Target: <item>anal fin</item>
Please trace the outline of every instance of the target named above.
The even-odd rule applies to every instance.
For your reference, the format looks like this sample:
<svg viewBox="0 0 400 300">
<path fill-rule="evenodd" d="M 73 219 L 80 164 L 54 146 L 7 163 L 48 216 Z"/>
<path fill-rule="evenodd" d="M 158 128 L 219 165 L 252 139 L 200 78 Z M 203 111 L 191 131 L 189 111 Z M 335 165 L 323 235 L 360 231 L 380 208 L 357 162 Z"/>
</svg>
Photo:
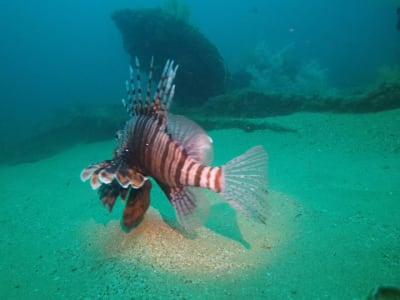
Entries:
<svg viewBox="0 0 400 300">
<path fill-rule="evenodd" d="M 171 187 L 159 183 L 159 184 L 170 201 L 175 211 L 176 217 L 178 221 L 185 229 L 190 231 L 198 227 L 203 225 L 207 219 L 209 212 L 209 203 L 201 188 L 184 186 L 171 188 Z"/>
</svg>

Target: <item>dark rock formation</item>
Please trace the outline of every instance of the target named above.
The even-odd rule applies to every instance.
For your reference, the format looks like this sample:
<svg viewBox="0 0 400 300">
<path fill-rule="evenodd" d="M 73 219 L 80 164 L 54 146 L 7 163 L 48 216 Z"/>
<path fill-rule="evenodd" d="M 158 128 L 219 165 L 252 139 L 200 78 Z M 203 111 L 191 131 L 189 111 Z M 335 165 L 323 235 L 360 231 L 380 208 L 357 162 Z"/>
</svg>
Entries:
<svg viewBox="0 0 400 300">
<path fill-rule="evenodd" d="M 393 109 L 400 108 L 400 82 L 395 82 L 381 85 L 358 96 L 345 96 L 330 97 L 315 95 L 311 96 L 297 95 L 268 94 L 263 92 L 245 89 L 246 90 L 237 90 L 213 97 L 204 105 L 202 109 L 204 114 L 208 116 L 225 116 L 245 118 L 256 118 L 280 115 L 285 115 L 301 111 L 326 112 L 349 113 L 365 113 L 383 111 Z"/>
<path fill-rule="evenodd" d="M 245 89 L 246 90 L 237 90 L 213 97 L 204 105 L 203 110 L 207 115 L 216 116 L 254 118 L 290 114 L 302 110 L 305 100 L 302 96 L 293 96 L 289 97 L 278 94 L 268 94 L 257 91 Z"/>
<path fill-rule="evenodd" d="M 130 56 L 133 63 L 135 55 L 139 58 L 142 64 L 147 64 L 153 55 L 155 59 L 155 68 L 158 74 L 167 59 L 174 59 L 180 66 L 175 82 L 177 86 L 175 101 L 181 105 L 199 105 L 203 103 L 210 97 L 223 92 L 225 83 L 226 73 L 224 62 L 216 47 L 201 34 L 196 28 L 179 18 L 160 9 L 142 9 L 136 10 L 126 9 L 114 12 L 112 18 L 122 35 L 124 49 Z"/>
<path fill-rule="evenodd" d="M 248 132 L 258 130 L 270 130 L 285 133 L 296 133 L 296 128 L 289 128 L 262 118 L 270 116 L 285 115 L 303 111 L 349 113 L 368 113 L 400 108 L 400 82 L 392 82 L 379 85 L 361 95 L 344 97 L 330 98 L 316 96 L 310 97 L 289 95 L 270 94 L 249 90 L 237 90 L 211 98 L 207 103 L 200 107 L 183 108 L 179 106 L 174 109 L 175 113 L 182 114 L 191 119 L 207 130 L 226 128 L 238 128 Z M 98 107 L 97 111 L 90 106 L 73 109 L 71 113 L 54 113 L 58 120 L 50 119 L 45 123 L 44 130 L 18 144 L 5 141 L 0 149 L 0 164 L 12 164 L 35 161 L 55 154 L 71 146 L 81 143 L 88 143 L 100 140 L 109 140 L 113 138 L 117 130 L 122 129 L 127 116 L 121 105 L 116 106 Z M 59 115 L 63 115 L 65 120 L 60 120 Z"/>
</svg>

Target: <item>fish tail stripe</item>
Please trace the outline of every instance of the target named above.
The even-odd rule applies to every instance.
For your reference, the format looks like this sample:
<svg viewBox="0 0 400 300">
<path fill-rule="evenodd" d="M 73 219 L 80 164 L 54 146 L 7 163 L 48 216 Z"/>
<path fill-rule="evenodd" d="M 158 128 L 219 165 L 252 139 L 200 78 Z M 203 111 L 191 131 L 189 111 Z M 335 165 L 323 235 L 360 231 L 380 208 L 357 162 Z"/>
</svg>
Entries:
<svg viewBox="0 0 400 300">
<path fill-rule="evenodd" d="M 216 192 L 220 192 L 221 190 L 221 168 L 219 167 L 205 167 L 201 176 L 201 186 L 204 187 L 214 190 Z"/>
<path fill-rule="evenodd" d="M 199 186 L 204 187 L 208 187 L 209 185 L 209 177 L 211 169 L 210 167 L 205 167 L 203 168 L 202 169 L 199 178 L 200 179 Z"/>
<path fill-rule="evenodd" d="M 214 185 L 213 190 L 219 193 L 223 190 L 222 189 L 224 183 L 223 182 L 223 175 L 222 168 L 220 167 L 216 167 L 214 168 L 213 168 L 215 172 L 216 173 L 211 176 L 211 181 Z M 212 177 L 215 176 L 214 178 Z"/>
<path fill-rule="evenodd" d="M 198 164 L 198 167 L 195 173 L 194 174 L 194 186 L 201 186 L 200 184 L 201 180 L 201 176 L 204 169 L 204 167 Z"/>
<path fill-rule="evenodd" d="M 179 178 L 180 178 L 179 181 L 182 185 L 188 185 L 189 177 L 189 170 L 194 163 L 195 165 L 195 162 L 186 158 L 182 158 L 184 159 L 183 166 L 182 166 Z"/>
<path fill-rule="evenodd" d="M 195 174 L 197 173 L 197 169 L 200 167 L 198 163 L 193 162 L 193 164 L 188 168 L 187 173 L 187 182 L 186 180 L 185 184 L 194 186 L 195 184 Z"/>
<path fill-rule="evenodd" d="M 193 186 L 195 186 L 195 176 L 199 167 L 200 166 L 196 163 L 195 162 L 188 170 L 188 179 L 187 184 Z"/>
</svg>

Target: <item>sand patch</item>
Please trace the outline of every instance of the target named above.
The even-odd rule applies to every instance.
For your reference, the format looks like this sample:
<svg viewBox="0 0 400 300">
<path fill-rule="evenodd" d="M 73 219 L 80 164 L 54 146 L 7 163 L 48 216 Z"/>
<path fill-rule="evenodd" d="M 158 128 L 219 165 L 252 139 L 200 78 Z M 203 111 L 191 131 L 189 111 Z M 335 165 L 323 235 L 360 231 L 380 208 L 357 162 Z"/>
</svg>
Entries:
<svg viewBox="0 0 400 300">
<path fill-rule="evenodd" d="M 261 265 L 265 267 L 279 255 L 281 248 L 289 242 L 290 238 L 297 229 L 299 216 L 302 214 L 301 209 L 296 201 L 279 192 L 271 192 L 270 199 L 272 213 L 266 224 L 259 224 L 240 216 L 236 216 L 237 223 L 233 221 L 232 212 L 227 206 L 223 214 L 224 204 L 216 202 L 212 199 L 213 207 L 220 206 L 217 212 L 212 208 L 210 218 L 218 219 L 217 222 L 208 222 L 202 227 L 198 229 L 195 237 L 187 237 L 180 231 L 168 225 L 154 208 L 150 208 L 141 224 L 129 233 L 123 231 L 118 220 L 109 221 L 106 225 L 97 223 L 94 219 L 87 221 L 82 227 L 81 232 L 82 242 L 87 246 L 87 251 L 94 251 L 105 257 L 117 257 L 121 262 L 145 264 L 159 271 L 186 273 L 211 274 L 216 277 L 225 274 L 237 273 L 238 269 L 254 269 Z"/>
</svg>

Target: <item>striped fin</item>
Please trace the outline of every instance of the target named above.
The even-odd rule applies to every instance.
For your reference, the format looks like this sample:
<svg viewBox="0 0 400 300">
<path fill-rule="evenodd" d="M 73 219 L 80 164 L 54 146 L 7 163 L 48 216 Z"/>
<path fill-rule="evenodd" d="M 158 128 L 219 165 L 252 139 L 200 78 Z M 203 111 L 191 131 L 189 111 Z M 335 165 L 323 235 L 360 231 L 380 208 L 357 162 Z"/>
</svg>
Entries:
<svg viewBox="0 0 400 300">
<path fill-rule="evenodd" d="M 184 227 L 186 230 L 191 231 L 196 228 L 202 226 L 206 221 L 209 214 L 209 203 L 206 197 L 200 188 L 184 186 L 172 188 L 164 184 L 158 182 L 163 191 L 170 201 L 175 211 L 176 217 L 180 225 Z"/>
<path fill-rule="evenodd" d="M 137 224 L 142 218 L 147 210 L 149 206 L 150 200 L 150 191 L 152 186 L 150 181 L 147 180 L 140 189 L 130 189 L 129 195 L 123 214 L 123 222 L 125 227 L 129 228 Z"/>
<path fill-rule="evenodd" d="M 110 184 L 102 184 L 99 189 L 99 195 L 103 205 L 108 207 L 109 211 L 112 211 L 113 207 L 118 196 L 122 196 L 120 197 L 125 200 L 128 189 L 126 188 L 122 188 L 116 180 L 115 180 Z"/>
<path fill-rule="evenodd" d="M 130 66 L 130 77 L 128 81 L 126 81 L 126 90 L 127 94 L 126 99 L 122 99 L 123 104 L 128 113 L 132 116 L 145 115 L 157 115 L 163 117 L 165 116 L 169 109 L 170 104 L 174 96 L 175 86 L 173 82 L 179 65 L 174 66 L 174 61 L 170 60 L 167 60 L 152 100 L 151 101 L 152 80 L 154 65 L 154 61 L 153 56 L 150 63 L 150 68 L 146 90 L 146 94 L 145 101 L 143 101 L 142 90 L 141 86 L 140 65 L 138 58 L 135 56 L 135 68 L 136 72 L 134 75 L 134 69 Z"/>
<path fill-rule="evenodd" d="M 91 165 L 82 170 L 81 175 L 81 180 L 84 181 L 91 179 L 90 183 L 93 189 L 97 189 L 103 184 L 111 184 L 115 179 L 123 189 L 128 187 L 139 188 L 144 184 L 147 178 L 140 173 L 132 169 L 127 166 L 123 159 L 116 159 L 114 160 L 109 160 L 99 163 Z"/>
<path fill-rule="evenodd" d="M 95 189 L 99 188 L 102 184 L 102 183 L 99 179 L 98 173 L 111 162 L 111 160 L 107 160 L 102 162 L 90 165 L 82 170 L 80 177 L 82 181 L 86 181 L 90 178 L 90 183 L 93 189 Z"/>
<path fill-rule="evenodd" d="M 84 169 L 82 171 L 80 175 L 81 180 L 84 181 L 85 181 L 92 177 L 93 174 L 98 170 L 103 168 L 107 165 L 109 164 L 110 160 L 107 160 L 102 162 L 90 165 Z"/>
<path fill-rule="evenodd" d="M 250 149 L 240 156 L 233 159 L 222 166 L 223 174 L 223 181 L 221 194 L 228 202 L 231 206 L 244 215 L 256 219 L 265 224 L 267 213 L 267 155 L 262 146 L 257 146 Z"/>
</svg>

